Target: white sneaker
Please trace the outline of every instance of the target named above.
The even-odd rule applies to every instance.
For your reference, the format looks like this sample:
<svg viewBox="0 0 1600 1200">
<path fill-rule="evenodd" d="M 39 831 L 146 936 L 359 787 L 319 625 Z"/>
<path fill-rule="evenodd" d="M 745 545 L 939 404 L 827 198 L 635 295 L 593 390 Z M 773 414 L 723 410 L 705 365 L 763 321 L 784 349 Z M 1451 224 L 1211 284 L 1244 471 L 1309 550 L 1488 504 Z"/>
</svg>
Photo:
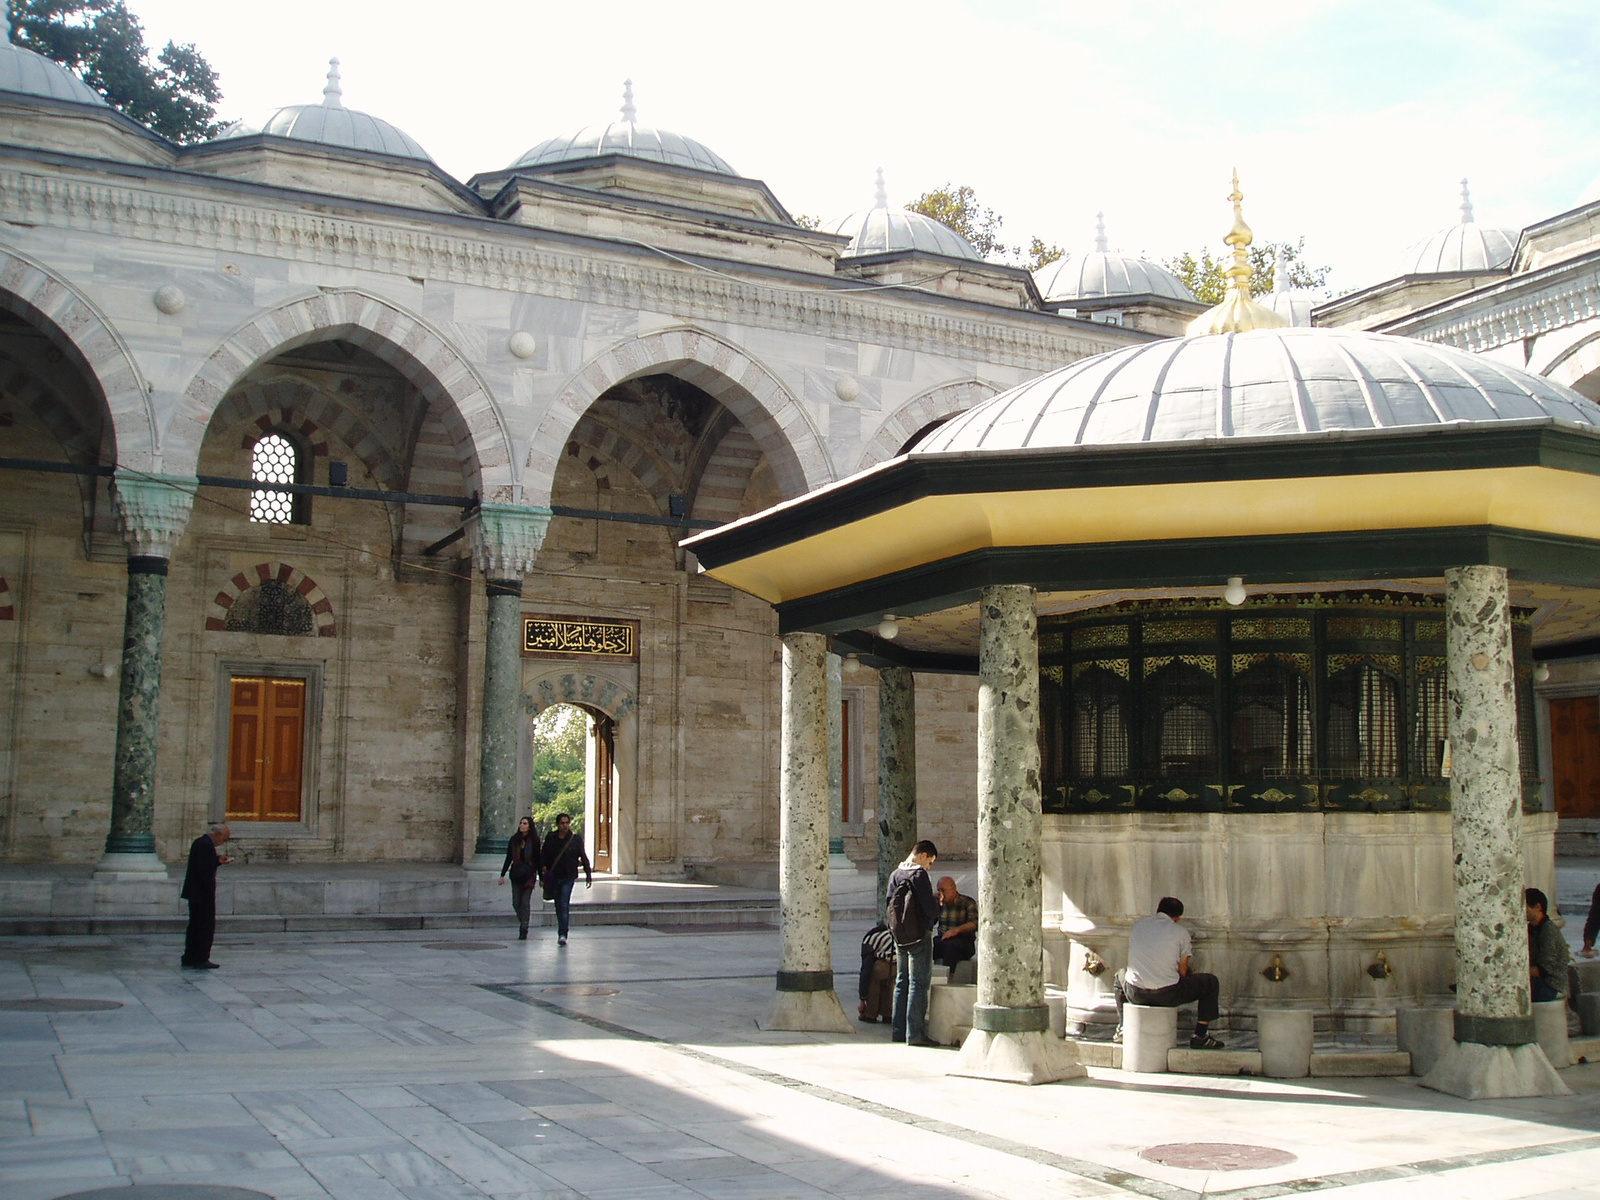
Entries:
<svg viewBox="0 0 1600 1200">
<path fill-rule="evenodd" d="M 559 937 L 558 940 L 558 946 L 565 947 L 567 944 L 568 939 L 565 937 Z"/>
</svg>

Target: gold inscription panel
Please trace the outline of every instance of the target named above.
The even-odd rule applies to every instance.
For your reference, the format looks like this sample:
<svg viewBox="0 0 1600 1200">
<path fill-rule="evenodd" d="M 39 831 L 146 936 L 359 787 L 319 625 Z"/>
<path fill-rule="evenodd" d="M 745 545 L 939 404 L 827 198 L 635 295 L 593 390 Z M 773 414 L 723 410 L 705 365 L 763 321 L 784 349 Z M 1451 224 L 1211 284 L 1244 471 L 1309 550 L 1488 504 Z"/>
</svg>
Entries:
<svg viewBox="0 0 1600 1200">
<path fill-rule="evenodd" d="M 631 621 L 609 621 L 585 618 L 542 616 L 524 616 L 522 649 L 525 656 L 570 658 L 576 656 L 614 660 L 638 661 L 638 623 Z"/>
</svg>

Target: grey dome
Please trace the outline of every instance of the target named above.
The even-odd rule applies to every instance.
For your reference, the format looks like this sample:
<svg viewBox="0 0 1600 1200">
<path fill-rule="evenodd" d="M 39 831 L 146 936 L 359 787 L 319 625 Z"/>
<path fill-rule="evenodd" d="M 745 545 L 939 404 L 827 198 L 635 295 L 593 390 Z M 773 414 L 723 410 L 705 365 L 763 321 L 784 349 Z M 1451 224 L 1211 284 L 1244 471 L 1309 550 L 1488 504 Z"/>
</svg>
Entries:
<svg viewBox="0 0 1600 1200">
<path fill-rule="evenodd" d="M 107 107 L 105 100 L 67 68 L 41 55 L 10 42 L 10 24 L 3 9 L 0 9 L 0 31 L 5 35 L 0 41 L 0 91 L 69 102 Z"/>
<path fill-rule="evenodd" d="M 631 83 L 629 79 L 625 84 L 621 120 L 604 125 L 587 126 L 570 135 L 548 139 L 533 147 L 514 162 L 510 169 L 535 167 L 610 155 L 617 155 L 737 177 L 732 166 L 702 143 L 679 134 L 637 124 Z"/>
<path fill-rule="evenodd" d="M 363 112 L 343 107 L 338 58 L 330 59 L 330 70 L 322 104 L 294 105 L 280 108 L 258 127 L 237 120 L 225 128 L 216 140 L 245 136 L 259 133 L 323 145 L 431 162 L 431 157 L 416 141 L 392 124 Z"/>
<path fill-rule="evenodd" d="M 889 208 L 882 169 L 877 174 L 875 203 L 873 208 L 852 214 L 825 231 L 852 239 L 841 257 L 851 257 L 907 251 L 918 251 L 949 257 L 981 261 L 981 256 L 965 237 L 937 220 L 916 212 Z"/>
<path fill-rule="evenodd" d="M 1286 328 L 1168 340 L 1123 349 L 1072 363 L 994 397 L 933 431 L 911 454 L 1049 447 L 1179 442 L 1199 439 L 1298 436 L 1455 423 L 1546 419 L 1600 430 L 1600 406 L 1541 376 L 1431 343 L 1353 330 L 1325 328 Z"/>
<path fill-rule="evenodd" d="M 1288 290 L 1275 292 L 1260 298 L 1260 303 L 1283 318 L 1291 326 L 1304 328 L 1312 325 L 1311 313 L 1316 304 L 1324 302 L 1324 298 L 1309 290 Z"/>
<path fill-rule="evenodd" d="M 1467 273 L 1494 271 L 1510 265 L 1521 231 L 1478 224 L 1474 219 L 1468 182 L 1465 178 L 1461 182 L 1461 221 L 1412 244 L 1402 252 L 1399 264 L 1399 275 Z"/>
<path fill-rule="evenodd" d="M 1034 280 L 1046 303 L 1149 295 L 1192 302 L 1196 298 L 1173 274 L 1158 264 L 1134 257 L 1111 252 L 1105 235 L 1104 214 L 1099 214 L 1094 248 L 1088 252 L 1067 256 L 1034 271 Z"/>
</svg>

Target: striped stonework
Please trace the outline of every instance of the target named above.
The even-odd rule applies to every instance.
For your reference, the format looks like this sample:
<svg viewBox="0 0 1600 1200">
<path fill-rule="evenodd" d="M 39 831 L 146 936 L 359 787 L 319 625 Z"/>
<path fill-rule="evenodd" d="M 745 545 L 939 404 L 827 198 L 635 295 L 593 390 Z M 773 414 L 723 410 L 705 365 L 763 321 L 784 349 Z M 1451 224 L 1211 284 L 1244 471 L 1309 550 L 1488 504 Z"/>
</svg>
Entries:
<svg viewBox="0 0 1600 1200">
<path fill-rule="evenodd" d="M 312 611 L 316 635 L 320 637 L 336 637 L 337 631 L 331 601 L 319 584 L 300 570 L 288 564 L 272 562 L 260 564 L 235 574 L 213 598 L 213 614 L 207 617 L 205 628 L 209 631 L 226 631 L 228 612 L 245 592 L 263 582 L 275 579 L 305 598 Z"/>
</svg>

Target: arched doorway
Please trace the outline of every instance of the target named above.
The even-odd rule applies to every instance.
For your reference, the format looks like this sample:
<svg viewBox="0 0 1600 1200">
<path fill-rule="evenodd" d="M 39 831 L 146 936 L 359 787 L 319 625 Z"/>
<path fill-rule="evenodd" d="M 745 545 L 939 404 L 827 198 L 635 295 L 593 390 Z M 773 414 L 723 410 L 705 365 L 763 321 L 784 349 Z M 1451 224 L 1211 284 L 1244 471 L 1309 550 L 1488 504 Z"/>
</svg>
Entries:
<svg viewBox="0 0 1600 1200">
<path fill-rule="evenodd" d="M 631 687 L 618 680 L 586 672 L 557 671 L 533 679 L 522 697 L 526 718 L 519 746 L 518 785 L 519 811 L 531 812 L 541 833 L 547 832 L 561 812 L 571 815 L 596 872 L 627 875 L 635 872 L 633 843 L 637 722 L 632 719 L 636 707 Z"/>
</svg>

